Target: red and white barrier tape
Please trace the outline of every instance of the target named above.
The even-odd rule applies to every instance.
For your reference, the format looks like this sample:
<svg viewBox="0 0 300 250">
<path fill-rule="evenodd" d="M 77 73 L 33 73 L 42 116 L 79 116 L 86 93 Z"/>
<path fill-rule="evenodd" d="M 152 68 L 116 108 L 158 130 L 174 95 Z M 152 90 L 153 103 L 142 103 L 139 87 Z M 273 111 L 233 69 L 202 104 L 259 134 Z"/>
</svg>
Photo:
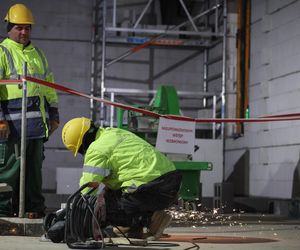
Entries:
<svg viewBox="0 0 300 250">
<path fill-rule="evenodd" d="M 184 116 L 170 115 L 164 115 L 160 114 L 147 110 L 115 102 L 113 102 L 100 98 L 80 92 L 76 90 L 66 87 L 60 84 L 50 82 L 32 77 L 27 76 L 20 80 L 0 80 L 0 84 L 20 84 L 24 80 L 37 83 L 60 91 L 79 96 L 97 101 L 109 105 L 131 111 L 136 112 L 155 117 L 163 117 L 169 119 L 194 122 L 201 123 L 221 123 L 254 122 L 262 122 L 285 121 L 289 121 L 300 120 L 300 113 L 283 114 L 279 115 L 265 116 L 254 118 L 193 118 Z"/>
</svg>

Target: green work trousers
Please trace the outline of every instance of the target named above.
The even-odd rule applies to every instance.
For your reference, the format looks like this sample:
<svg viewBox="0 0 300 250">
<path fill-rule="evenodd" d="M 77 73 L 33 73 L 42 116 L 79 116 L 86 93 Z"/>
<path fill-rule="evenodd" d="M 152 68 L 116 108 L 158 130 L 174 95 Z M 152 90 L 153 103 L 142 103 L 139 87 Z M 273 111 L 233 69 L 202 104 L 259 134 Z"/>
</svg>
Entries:
<svg viewBox="0 0 300 250">
<path fill-rule="evenodd" d="M 44 159 L 44 144 L 43 137 L 39 139 L 28 139 L 26 145 L 26 155 L 25 188 L 25 212 L 31 212 L 44 213 L 45 207 L 44 202 L 44 198 L 42 194 L 42 163 Z M 20 173 L 20 142 L 15 142 L 10 141 L 1 144 L 5 147 L 5 152 L 4 163 L 0 165 L 0 183 L 6 183 L 12 187 L 14 191 L 0 193 L 0 215 L 5 216 L 13 216 L 14 214 L 18 214 L 19 205 Z"/>
</svg>

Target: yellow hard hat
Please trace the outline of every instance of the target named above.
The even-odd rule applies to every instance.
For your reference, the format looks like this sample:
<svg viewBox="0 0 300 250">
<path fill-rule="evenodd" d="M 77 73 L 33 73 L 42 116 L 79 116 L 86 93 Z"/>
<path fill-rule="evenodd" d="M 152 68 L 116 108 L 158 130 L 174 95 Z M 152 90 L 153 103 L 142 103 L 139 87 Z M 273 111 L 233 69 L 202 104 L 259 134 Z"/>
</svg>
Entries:
<svg viewBox="0 0 300 250">
<path fill-rule="evenodd" d="M 23 4 L 16 4 L 12 6 L 11 6 L 7 13 L 5 17 L 5 21 L 10 23 L 19 24 L 34 24 L 34 21 L 32 13 L 30 9 Z"/>
<path fill-rule="evenodd" d="M 64 126 L 62 130 L 62 140 L 67 149 L 74 153 L 74 156 L 76 156 L 79 149 L 82 143 L 83 138 L 85 134 L 89 129 L 91 126 L 91 120 L 87 118 L 83 117 L 79 117 L 81 118 L 75 118 L 67 122 Z"/>
</svg>

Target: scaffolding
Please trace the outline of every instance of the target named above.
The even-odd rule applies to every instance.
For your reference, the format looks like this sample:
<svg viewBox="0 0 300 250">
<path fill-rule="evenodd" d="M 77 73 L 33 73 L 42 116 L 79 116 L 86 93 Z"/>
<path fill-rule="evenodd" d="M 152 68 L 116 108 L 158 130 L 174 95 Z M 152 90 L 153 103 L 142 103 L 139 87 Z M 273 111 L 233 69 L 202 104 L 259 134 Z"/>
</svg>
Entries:
<svg viewBox="0 0 300 250">
<path fill-rule="evenodd" d="M 149 81 L 146 89 L 130 88 L 129 83 L 125 89 L 107 84 L 107 72 L 112 65 L 126 61 L 135 62 L 128 57 L 145 49 L 151 49 L 162 48 L 176 50 L 195 50 L 202 58 L 203 63 L 202 70 L 203 74 L 199 81 L 201 91 L 178 91 L 178 95 L 183 99 L 194 98 L 200 100 L 196 116 L 210 114 L 212 118 L 225 118 L 226 47 L 227 13 L 226 0 L 192 0 L 188 1 L 180 0 L 173 0 L 172 4 L 176 3 L 186 20 L 173 19 L 171 24 L 162 22 L 162 11 L 164 7 L 172 8 L 168 6 L 171 2 L 167 0 L 135 0 L 129 1 L 115 0 L 111 1 L 103 0 L 94 0 L 93 18 L 94 30 L 92 40 L 91 91 L 91 95 L 103 98 L 109 97 L 111 101 L 120 100 L 125 101 L 130 104 L 134 104 L 138 101 L 148 101 L 155 93 L 153 81 Z M 102 103 L 90 102 L 90 115 L 93 120 L 98 121 L 100 125 L 115 126 L 115 111 L 113 107 L 105 107 Z M 211 124 L 211 138 L 224 138 L 224 127 Z M 111 45 L 126 48 L 122 53 L 109 59 L 107 55 L 107 49 Z M 126 11 L 128 18 L 126 25 L 120 23 L 118 19 L 122 11 Z M 188 106 L 184 109 L 194 108 Z M 110 82 L 115 80 L 110 78 Z M 115 77 L 116 81 L 120 79 Z"/>
</svg>

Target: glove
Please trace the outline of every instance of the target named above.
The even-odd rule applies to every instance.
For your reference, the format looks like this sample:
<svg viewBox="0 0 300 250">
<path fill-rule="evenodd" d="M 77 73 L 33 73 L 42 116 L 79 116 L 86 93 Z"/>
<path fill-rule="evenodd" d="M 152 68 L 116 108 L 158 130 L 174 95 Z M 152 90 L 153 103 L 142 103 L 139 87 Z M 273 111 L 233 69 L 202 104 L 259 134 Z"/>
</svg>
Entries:
<svg viewBox="0 0 300 250">
<path fill-rule="evenodd" d="M 50 120 L 50 126 L 49 135 L 51 135 L 59 126 L 59 122 L 55 120 Z"/>
<path fill-rule="evenodd" d="M 3 120 L 1 121 L 0 122 L 0 140 L 6 140 L 8 137 L 10 133 L 10 131 L 9 126 L 7 121 Z"/>
</svg>

